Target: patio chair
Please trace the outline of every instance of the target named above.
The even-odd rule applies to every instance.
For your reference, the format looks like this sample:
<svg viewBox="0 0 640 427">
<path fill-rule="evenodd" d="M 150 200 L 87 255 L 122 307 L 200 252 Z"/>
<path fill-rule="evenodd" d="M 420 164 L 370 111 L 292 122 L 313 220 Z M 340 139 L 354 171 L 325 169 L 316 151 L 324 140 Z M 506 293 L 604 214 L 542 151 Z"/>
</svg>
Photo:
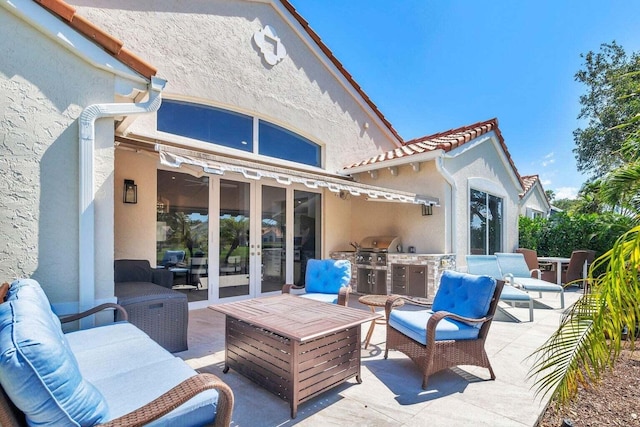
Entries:
<svg viewBox="0 0 640 427">
<path fill-rule="evenodd" d="M 351 264 L 349 260 L 339 260 L 327 259 L 323 260 L 313 259 L 309 259 L 307 263 L 305 278 L 305 286 L 299 286 L 291 284 L 285 284 L 282 289 L 282 293 L 291 293 L 291 290 L 297 290 L 304 289 L 305 293 L 300 294 L 300 296 L 320 301 L 346 306 L 348 303 L 348 298 L 351 291 L 350 283 L 351 277 Z"/>
<path fill-rule="evenodd" d="M 537 251 L 532 249 L 524 248 L 517 248 L 514 252 L 523 254 L 528 267 L 531 272 L 531 277 L 537 278 L 554 283 L 556 282 L 555 273 L 551 272 L 553 265 L 552 263 L 541 263 L 538 259 Z"/>
<path fill-rule="evenodd" d="M 503 280 L 504 278 L 500 269 L 495 255 L 466 255 L 467 269 L 468 273 L 476 275 L 486 275 L 497 280 Z M 507 282 L 504 286 L 500 295 L 500 300 L 514 306 L 517 304 L 528 304 L 529 312 L 529 319 L 531 323 L 534 319 L 533 300 L 529 294 L 521 290 L 516 288 Z M 505 316 L 510 320 L 520 322 L 520 320 L 512 314 L 507 311 L 502 307 L 498 306 L 497 309 L 501 314 Z"/>
<path fill-rule="evenodd" d="M 585 264 L 586 264 L 591 256 L 593 261 L 596 252 L 584 250 L 574 250 L 571 255 L 570 260 L 566 268 L 561 271 L 561 282 L 566 285 L 580 280 L 579 286 L 583 287 L 585 277 L 583 276 Z"/>
<path fill-rule="evenodd" d="M 422 388 L 426 389 L 429 377 L 439 371 L 460 365 L 473 365 L 488 368 L 492 381 L 495 376 L 484 347 L 485 342 L 499 299 L 504 283 L 488 276 L 479 276 L 447 270 L 442 273 L 440 285 L 433 301 L 431 309 L 415 310 L 394 309 L 394 304 L 399 299 L 404 299 L 405 303 L 426 306 L 426 303 L 399 295 L 390 296 L 387 300 L 385 308 L 387 318 L 385 360 L 389 350 L 399 350 L 413 360 L 423 373 Z"/>
<path fill-rule="evenodd" d="M 500 270 L 505 278 L 509 278 L 510 283 L 520 287 L 528 292 L 538 292 L 540 298 L 543 292 L 559 293 L 561 301 L 561 308 L 564 308 L 564 290 L 563 286 L 536 278 L 531 277 L 531 272 L 528 267 L 523 255 L 520 253 L 495 253 Z"/>
<path fill-rule="evenodd" d="M 159 266 L 160 266 L 172 272 L 174 276 L 174 289 L 193 289 L 196 287 L 189 284 L 189 268 L 185 261 L 185 251 L 181 250 L 167 250 L 164 254 Z M 177 278 L 183 276 L 184 276 L 184 283 L 182 285 L 175 283 Z"/>
</svg>

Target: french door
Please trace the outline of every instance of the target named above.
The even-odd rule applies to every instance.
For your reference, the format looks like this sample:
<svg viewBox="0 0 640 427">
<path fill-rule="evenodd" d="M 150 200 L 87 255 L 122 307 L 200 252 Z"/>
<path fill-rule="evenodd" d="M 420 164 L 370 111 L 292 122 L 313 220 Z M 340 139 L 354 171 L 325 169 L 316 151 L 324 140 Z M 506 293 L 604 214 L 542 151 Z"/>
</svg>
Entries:
<svg viewBox="0 0 640 427">
<path fill-rule="evenodd" d="M 190 305 L 194 308 L 205 307 L 209 304 L 255 297 L 280 292 L 284 283 L 304 284 L 307 259 L 320 257 L 321 250 L 321 194 L 290 186 L 270 185 L 269 181 L 211 176 L 195 177 L 184 172 L 158 170 L 158 229 L 156 242 L 159 266 L 168 254 L 184 254 L 178 264 L 171 266 L 174 276 L 174 289 L 187 294 Z"/>
<path fill-rule="evenodd" d="M 307 260 L 319 256 L 320 252 L 321 195 L 285 186 L 276 186 L 260 181 L 219 178 L 217 205 L 219 214 L 217 245 L 211 245 L 218 248 L 218 278 L 212 301 L 234 300 L 280 292 L 284 283 L 304 284 L 305 269 Z"/>
</svg>

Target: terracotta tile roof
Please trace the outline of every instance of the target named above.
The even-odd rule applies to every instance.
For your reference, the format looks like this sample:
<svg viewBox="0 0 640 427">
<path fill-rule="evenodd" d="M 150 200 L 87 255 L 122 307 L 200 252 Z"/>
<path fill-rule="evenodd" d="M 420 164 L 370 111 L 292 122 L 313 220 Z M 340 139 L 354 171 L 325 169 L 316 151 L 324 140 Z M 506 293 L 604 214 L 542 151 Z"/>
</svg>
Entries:
<svg viewBox="0 0 640 427">
<path fill-rule="evenodd" d="M 546 194 L 543 187 L 541 181 L 540 183 L 539 175 L 532 175 L 522 176 L 521 180 L 523 187 L 523 191 L 520 195 L 521 199 L 525 197 L 534 186 L 538 182 L 548 202 L 550 202 Z"/>
<path fill-rule="evenodd" d="M 324 43 L 314 30 L 310 27 L 308 22 L 302 17 L 288 0 L 280 0 L 281 3 L 292 15 L 315 42 L 321 50 L 334 65 L 354 88 L 374 112 L 378 116 L 400 143 L 403 143 L 403 139 L 393 127 L 378 108 L 353 78 L 331 51 Z"/>
<path fill-rule="evenodd" d="M 49 11 L 56 15 L 70 26 L 100 46 L 117 59 L 145 77 L 150 78 L 156 75 L 157 69 L 127 49 L 123 47 L 123 42 L 110 35 L 83 17 L 77 14 L 75 8 L 62 0 L 33 0 Z"/>
<path fill-rule="evenodd" d="M 457 128 L 418 138 L 405 142 L 402 147 L 375 156 L 350 165 L 344 169 L 347 169 L 379 163 L 389 160 L 407 157 L 431 151 L 440 150 L 448 152 L 458 147 L 491 131 L 495 132 L 512 168 L 520 181 L 521 179 L 519 174 L 504 142 L 504 140 L 498 127 L 498 122 L 497 117 L 489 120 Z"/>
<path fill-rule="evenodd" d="M 527 176 L 522 176 L 521 179 L 523 186 L 524 192 L 523 190 L 523 195 L 527 193 L 535 184 L 539 179 L 539 175 L 529 175 Z"/>
</svg>

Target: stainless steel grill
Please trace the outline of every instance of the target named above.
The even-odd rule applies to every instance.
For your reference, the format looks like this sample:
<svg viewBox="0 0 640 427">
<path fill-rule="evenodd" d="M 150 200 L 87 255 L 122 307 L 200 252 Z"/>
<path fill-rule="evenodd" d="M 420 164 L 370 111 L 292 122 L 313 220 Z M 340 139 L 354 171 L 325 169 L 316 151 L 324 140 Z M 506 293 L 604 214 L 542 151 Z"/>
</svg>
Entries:
<svg viewBox="0 0 640 427">
<path fill-rule="evenodd" d="M 387 294 L 387 254 L 398 252 L 402 250 L 400 238 L 396 236 L 371 236 L 365 238 L 358 244 L 351 244 L 357 249 L 355 257 L 358 278 L 357 283 L 357 292 L 364 294 Z"/>
</svg>

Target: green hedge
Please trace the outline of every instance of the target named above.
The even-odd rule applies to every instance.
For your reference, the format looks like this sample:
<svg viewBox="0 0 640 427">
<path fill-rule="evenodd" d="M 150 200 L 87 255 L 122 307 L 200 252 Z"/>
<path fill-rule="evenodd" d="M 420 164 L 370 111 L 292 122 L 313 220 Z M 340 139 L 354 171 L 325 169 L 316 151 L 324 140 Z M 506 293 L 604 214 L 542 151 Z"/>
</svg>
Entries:
<svg viewBox="0 0 640 427">
<path fill-rule="evenodd" d="M 612 213 L 598 214 L 575 214 L 559 213 L 548 219 L 538 218 L 534 219 L 519 217 L 519 247 L 535 249 L 539 256 L 551 256 L 570 257 L 572 250 L 587 249 L 595 250 L 598 256 L 611 249 L 616 239 L 633 226 L 631 218 Z"/>
</svg>

